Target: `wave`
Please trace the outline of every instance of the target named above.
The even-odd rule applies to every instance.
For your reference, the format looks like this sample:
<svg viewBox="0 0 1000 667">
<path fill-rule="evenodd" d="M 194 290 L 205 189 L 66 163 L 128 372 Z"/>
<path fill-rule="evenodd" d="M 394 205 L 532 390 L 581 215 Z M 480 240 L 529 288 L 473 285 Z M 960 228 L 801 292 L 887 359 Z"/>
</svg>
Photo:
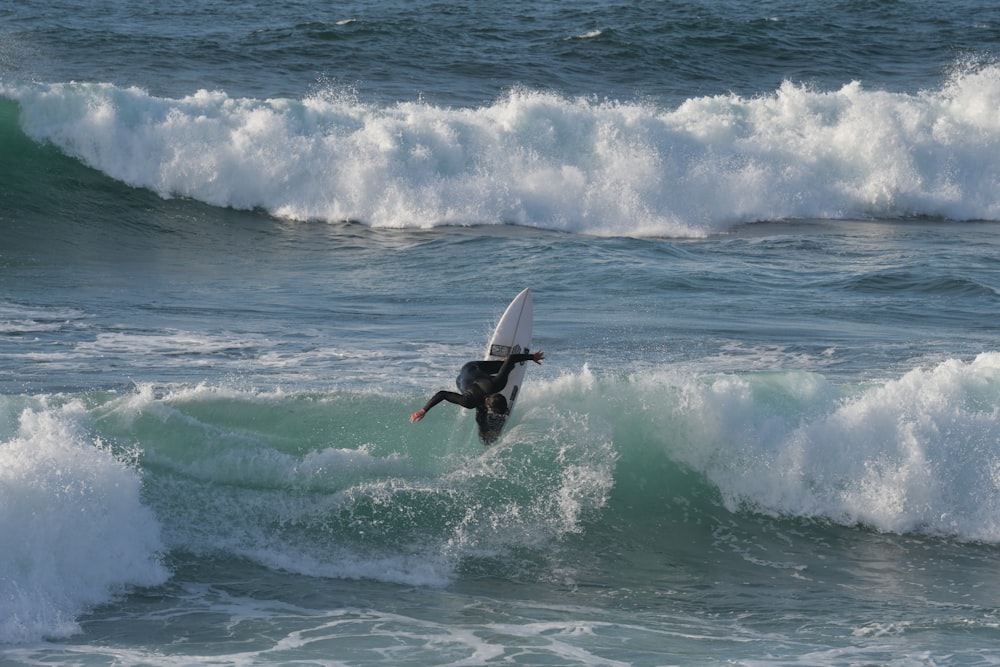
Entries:
<svg viewBox="0 0 1000 667">
<path fill-rule="evenodd" d="M 875 385 L 841 388 L 809 373 L 784 373 L 712 378 L 678 388 L 675 403 L 683 408 L 668 410 L 665 417 L 676 439 L 672 456 L 704 474 L 719 491 L 731 511 L 750 510 L 774 516 L 821 519 L 849 526 L 860 525 L 891 533 L 915 532 L 993 543 L 1000 541 L 998 469 L 992 447 L 1000 435 L 1000 353 L 985 353 L 968 363 L 952 359 L 929 369 L 917 368 L 898 379 Z"/>
<path fill-rule="evenodd" d="M 444 585 L 463 573 L 561 567 L 557 559 L 616 552 L 610 545 L 623 543 L 651 554 L 686 548 L 674 543 L 675 531 L 649 530 L 650 522 L 669 521 L 685 532 L 770 519 L 828 523 L 900 534 L 916 533 L 993 544 L 1000 543 L 1000 470 L 995 451 L 1000 435 L 1000 353 L 985 353 L 970 361 L 950 360 L 877 384 L 840 387 L 813 372 L 694 374 L 675 368 L 657 368 L 616 376 L 597 376 L 588 369 L 526 386 L 520 413 L 500 444 L 483 451 L 467 414 L 441 410 L 414 427 L 405 418 L 417 398 L 381 393 L 294 394 L 208 386 L 136 387 L 134 392 L 3 398 L 0 438 L 0 523 L 6 536 L 16 535 L 0 558 L 0 642 L 72 633 L 75 616 L 131 586 L 157 585 L 167 578 L 162 553 L 249 559 L 267 567 L 316 576 L 371 579 L 415 585 Z"/>
<path fill-rule="evenodd" d="M 1000 220 L 1000 124 L 995 113 L 1000 92 L 1000 67 L 989 65 L 958 70 L 942 88 L 913 94 L 867 90 L 857 81 L 832 92 L 786 83 L 773 93 L 750 98 L 734 95 L 693 98 L 672 109 L 650 103 L 574 98 L 521 89 L 481 108 L 446 108 L 424 103 L 365 104 L 347 91 L 324 90 L 304 99 L 246 99 L 206 90 L 178 99 L 155 97 L 140 89 L 98 83 L 0 84 L 0 95 L 19 104 L 21 129 L 36 142 L 49 144 L 114 179 L 170 197 L 186 197 L 217 206 L 262 210 L 290 220 L 358 221 L 375 227 L 517 224 L 596 235 L 703 236 L 751 221 L 803 218 L 837 219 L 919 217 Z"/>
<path fill-rule="evenodd" d="M 998 290 L 986 284 L 970 279 L 945 276 L 923 276 L 913 271 L 893 269 L 882 269 L 847 279 L 841 282 L 846 288 L 865 293 L 882 294 L 894 292 L 911 292 L 919 294 L 940 295 L 973 298 L 981 297 L 990 298 L 998 296 Z"/>
<path fill-rule="evenodd" d="M 6 541 L 0 556 L 0 643 L 31 641 L 44 637 L 68 636 L 79 630 L 75 618 L 93 606 L 105 602 L 129 586 L 149 586 L 165 582 L 169 574 L 161 562 L 163 547 L 156 518 L 141 498 L 141 476 L 136 465 L 137 451 L 111 446 L 89 432 L 90 418 L 82 402 L 75 400 L 55 406 L 44 400 L 31 401 L 0 400 L 4 420 L 0 454 L 0 532 Z"/>
</svg>

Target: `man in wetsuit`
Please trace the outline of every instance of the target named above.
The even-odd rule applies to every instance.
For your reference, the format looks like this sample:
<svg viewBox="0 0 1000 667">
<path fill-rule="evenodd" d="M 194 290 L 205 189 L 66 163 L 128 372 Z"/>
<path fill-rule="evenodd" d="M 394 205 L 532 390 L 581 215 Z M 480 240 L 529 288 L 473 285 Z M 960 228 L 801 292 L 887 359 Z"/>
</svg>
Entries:
<svg viewBox="0 0 1000 667">
<path fill-rule="evenodd" d="M 432 407 L 443 401 L 447 401 L 469 409 L 475 408 L 477 412 L 476 420 L 480 428 L 480 435 L 486 441 L 490 430 L 489 415 L 506 415 L 508 411 L 507 402 L 504 396 L 498 393 L 506 386 L 509 375 L 517 363 L 521 363 L 530 360 L 540 365 L 544 357 L 543 351 L 539 350 L 534 353 L 516 354 L 510 355 L 503 360 L 484 360 L 467 362 L 462 368 L 456 381 L 457 385 L 462 394 L 443 390 L 436 393 L 423 408 L 413 413 L 410 419 L 411 423 L 420 421 Z"/>
</svg>

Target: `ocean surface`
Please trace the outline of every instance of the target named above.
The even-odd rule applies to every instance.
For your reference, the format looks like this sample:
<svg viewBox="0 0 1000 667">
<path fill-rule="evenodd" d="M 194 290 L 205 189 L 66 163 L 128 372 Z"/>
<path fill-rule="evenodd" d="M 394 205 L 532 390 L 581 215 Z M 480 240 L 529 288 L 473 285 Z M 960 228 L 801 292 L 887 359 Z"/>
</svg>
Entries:
<svg viewBox="0 0 1000 667">
<path fill-rule="evenodd" d="M 0 0 L 0 665 L 648 666 L 1000 665 L 1000 4 L 966 0 L 440 2 L 279 0 Z M 535 296 L 535 346 L 547 352 L 543 366 L 532 365 L 503 439 L 484 449 L 470 413 L 444 403 L 415 425 L 407 418 L 482 350 L 505 305 L 526 286 Z"/>
</svg>

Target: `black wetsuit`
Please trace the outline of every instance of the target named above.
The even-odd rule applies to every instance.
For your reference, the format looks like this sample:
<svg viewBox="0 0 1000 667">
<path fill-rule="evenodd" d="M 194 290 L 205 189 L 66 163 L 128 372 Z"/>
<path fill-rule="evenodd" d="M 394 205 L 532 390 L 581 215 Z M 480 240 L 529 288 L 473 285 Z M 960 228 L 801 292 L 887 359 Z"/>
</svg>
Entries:
<svg viewBox="0 0 1000 667">
<path fill-rule="evenodd" d="M 461 369 L 456 383 L 461 393 L 442 390 L 436 393 L 423 408 L 425 412 L 441 402 L 446 401 L 468 408 L 484 408 L 486 396 L 502 391 L 506 385 L 510 373 L 517 364 L 534 359 L 534 355 L 530 353 L 524 354 L 512 354 L 504 360 L 485 360 L 468 362 Z"/>
</svg>

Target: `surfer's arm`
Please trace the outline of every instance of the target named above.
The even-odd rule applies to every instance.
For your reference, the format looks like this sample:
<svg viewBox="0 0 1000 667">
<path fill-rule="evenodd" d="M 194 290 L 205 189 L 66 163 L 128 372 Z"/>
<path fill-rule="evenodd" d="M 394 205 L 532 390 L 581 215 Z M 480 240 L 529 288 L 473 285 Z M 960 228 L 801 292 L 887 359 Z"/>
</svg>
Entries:
<svg viewBox="0 0 1000 667">
<path fill-rule="evenodd" d="M 502 362 L 491 362 L 494 363 L 501 364 L 494 372 L 498 372 L 503 366 L 503 364 L 509 364 L 511 365 L 528 361 L 533 361 L 537 364 L 541 364 L 541 362 L 544 358 L 544 353 L 541 349 L 533 353 L 524 353 L 508 355 Z"/>
<path fill-rule="evenodd" d="M 495 376 L 491 379 L 492 387 L 489 393 L 494 393 L 499 392 L 504 389 L 507 383 L 509 375 L 516 364 L 530 360 L 540 364 L 545 355 L 540 349 L 534 353 L 529 353 L 509 355 L 504 361 L 503 364 Z"/>
<path fill-rule="evenodd" d="M 442 401 L 446 401 L 468 408 L 475 407 L 467 404 L 466 395 L 443 390 L 436 393 L 427 403 L 422 409 L 417 411 L 412 414 L 410 419 L 411 423 L 419 421 L 424 417 L 429 410 Z"/>
<path fill-rule="evenodd" d="M 544 353 L 542 350 L 538 350 L 533 353 L 516 354 L 510 355 L 505 359 L 505 363 L 509 362 L 512 364 L 525 362 L 530 360 L 537 364 L 540 364 L 544 358 Z"/>
<path fill-rule="evenodd" d="M 544 357 L 544 353 L 540 349 L 534 353 L 522 353 L 509 355 L 505 358 L 501 360 L 485 360 L 473 362 L 479 371 L 492 375 L 499 373 L 506 363 L 512 364 L 511 365 L 524 362 L 529 360 L 539 364 Z"/>
<path fill-rule="evenodd" d="M 491 374 L 497 374 L 505 363 L 517 364 L 527 361 L 533 361 L 539 365 L 544 357 L 544 352 L 540 350 L 533 353 L 526 353 L 512 354 L 501 360 L 489 360 L 476 362 L 481 370 Z"/>
<path fill-rule="evenodd" d="M 530 354 L 529 357 L 533 362 L 540 365 L 544 357 L 544 352 L 540 349 L 535 352 Z"/>
</svg>

